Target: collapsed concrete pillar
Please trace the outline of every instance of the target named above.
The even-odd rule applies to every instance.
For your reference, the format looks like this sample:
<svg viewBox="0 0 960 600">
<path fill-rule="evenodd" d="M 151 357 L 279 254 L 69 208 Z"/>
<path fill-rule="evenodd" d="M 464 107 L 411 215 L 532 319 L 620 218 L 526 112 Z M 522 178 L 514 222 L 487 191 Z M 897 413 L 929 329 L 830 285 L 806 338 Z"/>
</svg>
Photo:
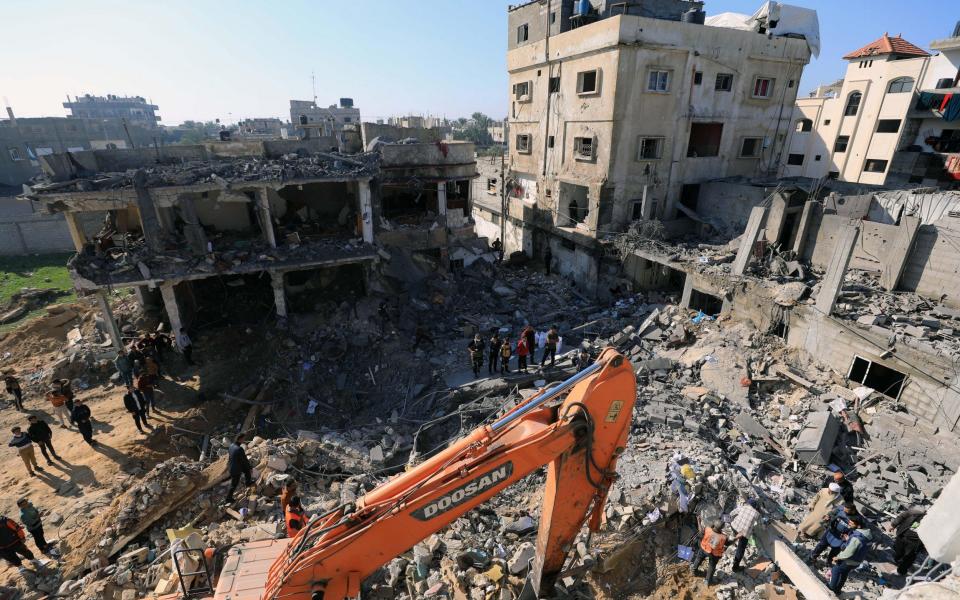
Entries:
<svg viewBox="0 0 960 600">
<path fill-rule="evenodd" d="M 786 221 L 788 202 L 786 196 L 779 192 L 772 195 L 765 225 L 765 239 L 771 244 L 776 244 L 779 240 Z"/>
<path fill-rule="evenodd" d="M 843 285 L 844 277 L 852 257 L 859 230 L 855 225 L 844 225 L 837 238 L 836 245 L 825 275 L 821 282 L 821 287 L 817 298 L 816 309 L 824 315 L 831 315 L 837 297 Z"/>
<path fill-rule="evenodd" d="M 257 192 L 257 208 L 265 240 L 272 249 L 277 247 L 276 235 L 273 227 L 272 216 L 270 209 L 269 201 L 268 188 L 264 187 Z"/>
<path fill-rule="evenodd" d="M 768 210 L 764 207 L 754 207 L 751 211 L 745 231 L 741 239 L 741 244 L 732 268 L 732 275 L 743 275 L 752 255 L 754 246 L 759 237 L 759 234 Z"/>
<path fill-rule="evenodd" d="M 897 228 L 885 255 L 881 257 L 882 267 L 880 283 L 888 292 L 896 289 L 905 267 L 910 254 L 920 226 L 920 218 L 906 216 L 901 218 L 900 224 Z"/>
<path fill-rule="evenodd" d="M 446 196 L 447 198 L 446 189 L 446 181 L 441 181 L 437 183 L 437 192 L 438 214 L 441 215 L 446 215 Z"/>
<path fill-rule="evenodd" d="M 273 289 L 277 315 L 284 318 L 288 316 L 287 300 L 285 291 L 284 276 L 284 272 L 271 271 L 270 273 L 272 290 Z"/>
<path fill-rule="evenodd" d="M 181 309 L 177 299 L 175 286 L 177 285 L 173 283 L 165 283 L 160 286 L 161 295 L 171 328 L 171 332 L 176 335 L 184 327 Z"/>
<path fill-rule="evenodd" d="M 82 252 L 84 246 L 87 242 L 86 236 L 79 224 L 77 220 L 77 213 L 73 212 L 63 212 L 71 238 L 77 252 Z"/>
<path fill-rule="evenodd" d="M 790 580 L 807 600 L 836 600 L 837 597 L 826 585 L 789 546 L 767 527 L 756 526 L 754 530 L 754 537 L 764 552 Z"/>
<path fill-rule="evenodd" d="M 693 277 L 688 273 L 685 278 L 684 286 L 680 303 L 680 306 L 684 308 L 689 308 L 690 301 L 692 296 L 693 288 Z"/>
<path fill-rule="evenodd" d="M 96 294 L 99 305 L 107 331 L 111 339 L 114 348 L 119 351 L 123 348 L 121 333 L 112 312 L 107 295 L 107 291 L 99 290 Z"/>
<path fill-rule="evenodd" d="M 806 202 L 803 209 L 797 229 L 797 231 L 792 250 L 799 259 L 802 255 L 806 245 L 807 237 L 809 234 L 813 219 L 818 214 L 819 208 L 819 203 L 812 200 Z"/>
<path fill-rule="evenodd" d="M 358 193 L 359 209 L 362 220 L 362 234 L 364 242 L 372 244 L 374 242 L 373 211 L 369 181 L 360 181 L 358 184 Z"/>
<path fill-rule="evenodd" d="M 146 186 L 146 173 L 141 169 L 136 172 L 133 179 L 134 186 L 137 198 L 137 206 L 140 216 L 145 242 L 151 250 L 159 253 L 162 249 L 162 226 L 159 219 L 156 206 Z"/>
<path fill-rule="evenodd" d="M 205 231 L 200 223 L 192 199 L 188 197 L 182 196 L 178 200 L 178 206 L 180 210 L 180 215 L 185 224 L 184 231 L 184 235 L 191 250 L 196 255 L 201 256 L 206 255 L 207 251 L 208 241 Z"/>
</svg>

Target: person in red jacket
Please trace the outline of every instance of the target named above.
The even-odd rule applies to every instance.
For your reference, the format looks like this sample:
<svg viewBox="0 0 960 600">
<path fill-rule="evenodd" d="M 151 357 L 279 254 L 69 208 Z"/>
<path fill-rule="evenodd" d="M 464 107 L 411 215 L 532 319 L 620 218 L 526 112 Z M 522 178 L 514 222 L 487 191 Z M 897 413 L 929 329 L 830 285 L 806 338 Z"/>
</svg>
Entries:
<svg viewBox="0 0 960 600">
<path fill-rule="evenodd" d="M 5 516 L 0 516 L 0 558 L 2 558 L 10 564 L 23 570 L 21 556 L 29 560 L 34 560 L 34 556 L 31 551 L 27 548 L 24 542 L 26 535 L 23 528 L 13 520 Z"/>
<path fill-rule="evenodd" d="M 517 343 L 518 371 L 528 372 L 527 362 L 528 358 L 530 354 L 530 350 L 527 339 L 521 335 Z"/>
</svg>

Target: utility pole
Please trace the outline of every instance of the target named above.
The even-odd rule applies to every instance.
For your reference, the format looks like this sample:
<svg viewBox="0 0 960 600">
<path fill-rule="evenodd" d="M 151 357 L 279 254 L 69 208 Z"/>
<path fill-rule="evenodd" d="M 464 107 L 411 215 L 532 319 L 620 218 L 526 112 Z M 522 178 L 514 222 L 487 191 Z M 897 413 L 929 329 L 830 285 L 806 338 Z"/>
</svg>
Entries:
<svg viewBox="0 0 960 600">
<path fill-rule="evenodd" d="M 505 228 L 508 215 L 508 208 L 506 196 L 506 182 L 505 159 L 505 152 L 501 152 L 501 170 L 500 175 L 501 199 L 501 221 L 500 228 L 501 232 L 500 239 L 501 243 L 504 247 L 503 253 L 505 250 Z"/>
</svg>

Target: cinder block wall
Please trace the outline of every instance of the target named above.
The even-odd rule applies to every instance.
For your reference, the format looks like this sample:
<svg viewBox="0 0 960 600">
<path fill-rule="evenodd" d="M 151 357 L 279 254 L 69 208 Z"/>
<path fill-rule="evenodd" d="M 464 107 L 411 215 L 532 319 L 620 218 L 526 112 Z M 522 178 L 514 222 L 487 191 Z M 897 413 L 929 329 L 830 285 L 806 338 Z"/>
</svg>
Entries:
<svg viewBox="0 0 960 600">
<path fill-rule="evenodd" d="M 65 219 L 62 214 L 48 215 L 36 214 L 3 217 L 0 221 L 0 256 L 15 256 L 31 254 L 50 254 L 76 251 Z M 98 232 L 103 223 L 103 214 L 98 212 L 80 214 L 80 224 L 88 237 Z"/>
<path fill-rule="evenodd" d="M 899 289 L 915 292 L 923 296 L 935 299 L 943 298 L 943 304 L 953 307 L 960 307 L 960 219 L 947 218 L 932 225 L 921 226 L 900 282 Z"/>
</svg>

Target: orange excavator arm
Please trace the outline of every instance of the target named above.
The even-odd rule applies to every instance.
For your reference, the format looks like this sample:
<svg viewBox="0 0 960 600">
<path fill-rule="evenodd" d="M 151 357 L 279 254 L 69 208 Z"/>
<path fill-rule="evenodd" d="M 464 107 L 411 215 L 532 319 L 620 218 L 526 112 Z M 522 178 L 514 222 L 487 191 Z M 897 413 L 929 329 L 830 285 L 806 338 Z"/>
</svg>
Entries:
<svg viewBox="0 0 960 600">
<path fill-rule="evenodd" d="M 629 361 L 612 349 L 606 349 L 592 366 L 571 378 L 532 397 L 490 425 L 482 426 L 425 462 L 374 489 L 356 502 L 315 518 L 291 540 L 277 540 L 284 545 L 265 575 L 263 571 L 269 542 L 242 546 L 227 561 L 214 598 L 238 600 L 341 600 L 359 595 L 361 582 L 386 563 L 543 465 L 549 465 L 534 563 L 529 582 L 538 595 L 550 592 L 576 535 L 588 517 L 591 530 L 598 529 L 607 492 L 614 479 L 616 460 L 625 447 L 636 396 L 636 380 Z"/>
</svg>

